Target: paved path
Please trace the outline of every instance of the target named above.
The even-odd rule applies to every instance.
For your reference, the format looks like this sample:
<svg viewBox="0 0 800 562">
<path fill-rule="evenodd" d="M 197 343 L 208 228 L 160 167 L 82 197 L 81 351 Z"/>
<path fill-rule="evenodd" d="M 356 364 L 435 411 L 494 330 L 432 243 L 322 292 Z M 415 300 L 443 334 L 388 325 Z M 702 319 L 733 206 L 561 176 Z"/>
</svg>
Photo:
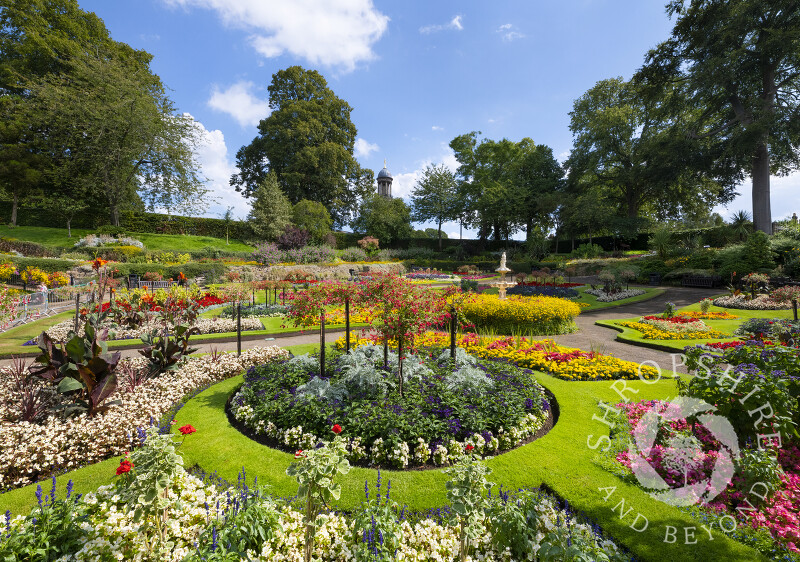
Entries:
<svg viewBox="0 0 800 562">
<path fill-rule="evenodd" d="M 719 294 L 719 290 L 699 289 L 670 287 L 665 290 L 664 294 L 649 300 L 611 308 L 582 313 L 576 320 L 579 329 L 576 333 L 557 336 L 545 336 L 535 339 L 552 339 L 561 345 L 579 348 L 587 351 L 594 350 L 620 358 L 636 362 L 653 361 L 664 369 L 672 369 L 673 361 L 671 354 L 656 350 L 615 341 L 618 331 L 594 325 L 597 320 L 611 320 L 659 313 L 663 311 L 667 302 L 672 302 L 679 308 L 697 302 L 703 298 Z M 288 346 L 302 344 L 319 344 L 319 332 L 310 331 L 306 334 L 283 337 L 279 335 L 242 341 L 242 349 L 266 345 Z M 207 353 L 213 350 L 228 352 L 237 350 L 236 340 L 196 344 L 199 353 Z M 343 331 L 327 331 L 325 341 L 332 342 L 343 335 Z M 140 353 L 135 349 L 122 350 L 123 357 L 137 357 Z M 11 360 L 1 360 L 0 366 L 8 365 Z M 359 333 L 360 329 L 352 329 L 353 334 Z"/>
</svg>

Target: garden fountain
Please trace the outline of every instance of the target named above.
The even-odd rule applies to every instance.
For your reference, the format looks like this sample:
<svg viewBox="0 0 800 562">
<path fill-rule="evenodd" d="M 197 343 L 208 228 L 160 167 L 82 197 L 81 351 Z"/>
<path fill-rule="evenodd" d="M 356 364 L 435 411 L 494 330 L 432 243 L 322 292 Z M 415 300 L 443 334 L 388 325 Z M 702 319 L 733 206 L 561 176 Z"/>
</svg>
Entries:
<svg viewBox="0 0 800 562">
<path fill-rule="evenodd" d="M 514 285 L 514 283 L 505 279 L 506 274 L 511 270 L 506 266 L 506 254 L 507 253 L 503 252 L 500 263 L 500 267 L 495 270 L 497 272 L 501 274 L 500 280 L 496 281 L 494 284 L 498 289 L 500 299 L 506 299 L 506 289 Z"/>
</svg>

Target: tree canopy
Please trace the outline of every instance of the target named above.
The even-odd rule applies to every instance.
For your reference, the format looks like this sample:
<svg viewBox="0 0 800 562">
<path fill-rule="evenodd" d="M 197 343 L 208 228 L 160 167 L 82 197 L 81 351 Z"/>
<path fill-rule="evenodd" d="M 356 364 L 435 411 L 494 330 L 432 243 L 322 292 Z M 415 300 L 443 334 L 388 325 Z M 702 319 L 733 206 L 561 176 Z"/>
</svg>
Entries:
<svg viewBox="0 0 800 562">
<path fill-rule="evenodd" d="M 439 244 L 441 250 L 442 229 L 442 222 L 458 219 L 460 204 L 458 189 L 458 184 L 453 173 L 443 165 L 428 165 L 414 187 L 411 198 L 412 202 L 412 217 L 414 221 L 423 222 L 433 220 L 437 222 L 437 228 Z"/>
<path fill-rule="evenodd" d="M 373 171 L 360 167 L 353 154 L 357 130 L 350 118 L 352 108 L 329 88 L 323 76 L 319 72 L 293 66 L 274 74 L 269 89 L 270 115 L 259 122 L 258 129 L 259 133 L 250 144 L 242 147 L 236 156 L 239 172 L 231 177 L 231 185 L 248 197 L 252 195 L 254 189 L 268 172 L 274 172 L 282 189 L 292 203 L 297 203 L 303 199 L 320 202 L 327 208 L 338 227 L 350 221 L 358 206 L 358 202 L 373 191 Z"/>
<path fill-rule="evenodd" d="M 264 240 L 273 241 L 277 239 L 291 222 L 292 214 L 292 205 L 281 189 L 274 173 L 268 173 L 256 189 L 253 195 L 252 208 L 247 219 L 250 223 L 255 234 Z"/>
<path fill-rule="evenodd" d="M 689 106 L 695 110 L 683 124 L 683 129 L 691 138 L 714 140 L 716 151 L 702 165 L 715 173 L 719 182 L 733 185 L 748 175 L 752 178 L 753 219 L 756 230 L 771 233 L 770 173 L 785 174 L 800 167 L 800 101 L 797 94 L 800 83 L 800 8 L 795 0 L 669 0 L 666 13 L 676 19 L 671 36 L 648 53 L 644 67 L 637 73 L 637 80 L 646 85 L 651 93 L 674 87 L 680 88 Z"/>
<path fill-rule="evenodd" d="M 144 199 L 151 206 L 183 211 L 199 209 L 205 194 L 193 154 L 197 131 L 192 117 L 177 113 L 160 80 L 150 69 L 151 54 L 112 40 L 101 20 L 93 14 L 82 11 L 74 0 L 22 0 L 2 5 L 0 19 L 0 94 L 4 99 L 3 116 L 19 120 L 24 126 L 17 134 L 15 151 L 9 146 L 5 135 L 0 161 L 18 160 L 19 150 L 37 156 L 38 187 L 46 195 L 80 199 L 103 207 L 115 225 L 119 225 L 119 211 Z"/>
<path fill-rule="evenodd" d="M 478 228 L 479 236 L 484 238 L 492 234 L 496 240 L 506 240 L 522 227 L 529 235 L 537 227 L 549 227 L 551 222 L 550 215 L 557 208 L 557 198 L 553 196 L 560 185 L 563 174 L 549 147 L 535 144 L 529 137 L 516 143 L 507 139 L 498 141 L 483 139 L 478 143 L 479 132 L 473 132 L 455 137 L 450 144 L 459 163 L 458 174 L 460 181 L 460 206 L 470 209 L 463 222 Z"/>
<path fill-rule="evenodd" d="M 360 206 L 358 215 L 353 224 L 353 228 L 356 232 L 376 237 L 383 246 L 397 240 L 410 238 L 414 232 L 411 226 L 411 210 L 401 198 L 388 198 L 377 194 L 373 194 L 364 200 Z"/>
<path fill-rule="evenodd" d="M 714 203 L 728 201 L 733 193 L 698 172 L 692 173 L 692 156 L 702 152 L 701 141 L 688 138 L 673 126 L 675 118 L 664 110 L 664 106 L 679 106 L 672 97 L 676 92 L 666 92 L 658 99 L 646 98 L 636 84 L 615 78 L 600 81 L 577 100 L 571 113 L 570 128 L 574 136 L 574 146 L 566 165 L 573 180 L 573 186 L 596 187 L 602 192 L 604 199 L 614 203 L 616 214 L 631 220 L 647 216 L 663 219 L 708 210 Z"/>
</svg>

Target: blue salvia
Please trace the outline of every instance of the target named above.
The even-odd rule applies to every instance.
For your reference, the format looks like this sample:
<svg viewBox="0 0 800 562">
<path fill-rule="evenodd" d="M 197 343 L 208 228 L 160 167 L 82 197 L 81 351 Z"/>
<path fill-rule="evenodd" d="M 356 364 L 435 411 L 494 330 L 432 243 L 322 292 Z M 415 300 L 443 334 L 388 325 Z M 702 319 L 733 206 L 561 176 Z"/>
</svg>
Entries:
<svg viewBox="0 0 800 562">
<path fill-rule="evenodd" d="M 366 499 L 368 502 L 369 498 L 369 493 L 368 480 L 365 480 L 365 493 Z"/>
<path fill-rule="evenodd" d="M 41 508 L 42 502 L 42 489 L 40 484 L 37 484 L 37 488 L 35 493 L 38 503 L 38 504 Z"/>
<path fill-rule="evenodd" d="M 70 479 L 68 482 L 66 489 L 66 499 L 69 499 L 72 493 L 73 489 L 73 481 Z"/>
<path fill-rule="evenodd" d="M 50 504 L 53 505 L 55 501 L 56 483 L 56 477 L 54 474 L 52 477 L 52 487 L 50 493 Z"/>
<path fill-rule="evenodd" d="M 218 535 L 216 527 L 216 525 L 212 525 L 212 544 L 211 546 L 212 552 L 216 551 L 217 547 L 218 539 Z"/>
<path fill-rule="evenodd" d="M 10 527 L 11 517 L 12 515 L 10 510 L 5 511 L 5 516 L 6 530 L 9 535 L 11 531 Z"/>
</svg>

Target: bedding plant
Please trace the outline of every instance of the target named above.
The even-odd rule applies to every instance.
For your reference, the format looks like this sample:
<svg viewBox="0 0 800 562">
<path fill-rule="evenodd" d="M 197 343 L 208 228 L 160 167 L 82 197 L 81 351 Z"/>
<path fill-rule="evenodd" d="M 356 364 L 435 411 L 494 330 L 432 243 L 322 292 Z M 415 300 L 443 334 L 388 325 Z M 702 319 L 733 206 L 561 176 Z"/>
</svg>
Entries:
<svg viewBox="0 0 800 562">
<path fill-rule="evenodd" d="M 258 435 L 263 435 L 273 444 L 291 451 L 313 448 L 336 420 L 348 420 L 342 435 L 348 442 L 348 459 L 363 464 L 400 467 L 446 464 L 452 462 L 466 444 L 473 447 L 476 453 L 491 454 L 512 448 L 538 431 L 550 415 L 550 406 L 543 390 L 530 371 L 506 363 L 480 360 L 459 349 L 454 362 L 447 350 L 434 356 L 407 354 L 404 359 L 405 379 L 404 394 L 400 394 L 397 373 L 400 361 L 396 353 L 390 351 L 386 365 L 382 346 L 362 345 L 347 354 L 339 354 L 326 363 L 326 372 L 319 373 L 319 359 L 307 355 L 280 362 L 251 368 L 244 377 L 244 384 L 231 400 L 231 411 L 235 418 Z"/>
<path fill-rule="evenodd" d="M 561 379 L 571 381 L 588 381 L 626 379 L 656 379 L 660 376 L 658 370 L 651 366 L 623 360 L 602 353 L 557 345 L 551 340 L 530 340 L 524 337 L 507 336 L 493 337 L 480 337 L 473 333 L 456 335 L 456 344 L 468 353 L 479 358 L 512 363 L 522 368 L 541 371 Z M 441 349 L 449 346 L 450 336 L 440 332 L 428 332 L 417 339 L 416 344 L 419 349 Z M 368 340 L 359 340 L 355 345 L 368 344 Z M 336 342 L 339 349 L 344 345 L 341 339 Z"/>
<path fill-rule="evenodd" d="M 617 404 L 621 422 L 613 432 L 613 445 L 609 451 L 616 464 L 603 463 L 628 479 L 644 465 L 649 465 L 670 489 L 693 487 L 701 494 L 706 491 L 714 473 L 730 474 L 729 481 L 715 484 L 715 493 L 698 505 L 691 501 L 686 504 L 691 513 L 707 526 L 724 526 L 730 536 L 757 549 L 771 559 L 800 560 L 800 442 L 798 438 L 800 385 L 800 324 L 786 320 L 750 319 L 737 330 L 747 341 L 691 346 L 685 349 L 685 361 L 693 376 L 677 380 L 681 399 L 702 401 L 731 428 L 734 441 L 726 444 L 719 441 L 721 422 L 706 426 L 699 410 L 684 416 L 668 414 L 677 403 L 653 401 Z M 655 442 L 644 457 L 631 444 L 649 428 L 640 420 L 657 412 L 669 420 L 654 432 Z"/>
</svg>

